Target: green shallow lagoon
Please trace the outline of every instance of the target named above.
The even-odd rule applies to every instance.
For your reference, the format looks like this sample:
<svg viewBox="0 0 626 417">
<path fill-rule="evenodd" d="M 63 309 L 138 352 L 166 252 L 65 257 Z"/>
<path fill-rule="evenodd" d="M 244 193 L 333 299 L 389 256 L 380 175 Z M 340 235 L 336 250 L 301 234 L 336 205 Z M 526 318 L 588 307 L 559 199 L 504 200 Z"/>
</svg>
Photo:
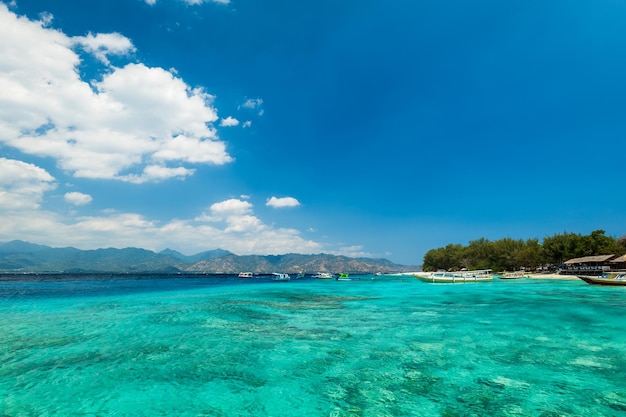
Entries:
<svg viewBox="0 0 626 417">
<path fill-rule="evenodd" d="M 173 278 L 143 280 L 137 288 L 132 279 L 116 282 L 1 282 L 0 288 L 0 416 L 462 416 L 622 416 L 626 414 L 626 288 L 597 288 L 578 281 L 498 281 L 475 284 L 428 284 L 413 280 L 374 279 L 347 282 L 303 280 L 281 283 L 199 278 L 191 283 Z"/>
</svg>

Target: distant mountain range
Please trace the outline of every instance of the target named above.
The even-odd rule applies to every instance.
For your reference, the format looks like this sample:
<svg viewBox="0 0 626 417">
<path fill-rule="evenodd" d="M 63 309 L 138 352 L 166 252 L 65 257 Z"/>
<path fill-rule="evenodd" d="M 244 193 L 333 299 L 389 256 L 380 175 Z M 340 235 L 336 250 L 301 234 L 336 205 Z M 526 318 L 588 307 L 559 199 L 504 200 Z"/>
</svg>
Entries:
<svg viewBox="0 0 626 417">
<path fill-rule="evenodd" d="M 118 273 L 194 273 L 233 274 L 243 271 L 264 274 L 275 272 L 298 273 L 337 272 L 360 273 L 382 273 L 415 271 L 418 267 L 399 265 L 385 259 L 353 258 L 324 254 L 311 255 L 293 254 L 261 256 L 257 255 L 238 256 L 226 250 L 218 249 L 187 256 L 169 248 L 158 253 L 149 250 L 138 248 L 82 250 L 71 247 L 57 248 L 15 240 L 7 243 L 0 243 L 0 271 L 5 272 Z"/>
</svg>

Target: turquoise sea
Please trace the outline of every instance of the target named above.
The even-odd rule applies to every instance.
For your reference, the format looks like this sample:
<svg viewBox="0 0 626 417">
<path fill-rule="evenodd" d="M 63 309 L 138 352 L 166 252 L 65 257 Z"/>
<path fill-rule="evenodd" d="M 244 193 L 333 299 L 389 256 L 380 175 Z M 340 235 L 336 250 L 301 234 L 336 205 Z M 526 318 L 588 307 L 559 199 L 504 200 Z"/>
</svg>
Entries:
<svg viewBox="0 0 626 417">
<path fill-rule="evenodd" d="M 594 287 L 579 281 L 522 280 L 469 284 L 428 284 L 409 278 L 363 276 L 361 280 L 344 282 L 306 279 L 280 283 L 264 278 L 245 280 L 234 278 L 152 276 L 25 276 L 18 279 L 0 278 L 0 416 L 543 416 L 626 416 L 626 288 Z"/>
</svg>

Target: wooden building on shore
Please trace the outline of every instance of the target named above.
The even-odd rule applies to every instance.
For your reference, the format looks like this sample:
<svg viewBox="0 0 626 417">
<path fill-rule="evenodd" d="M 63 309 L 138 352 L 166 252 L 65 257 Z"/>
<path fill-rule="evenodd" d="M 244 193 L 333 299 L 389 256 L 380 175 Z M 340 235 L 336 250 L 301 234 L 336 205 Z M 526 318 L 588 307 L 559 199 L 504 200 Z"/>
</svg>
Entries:
<svg viewBox="0 0 626 417">
<path fill-rule="evenodd" d="M 610 254 L 612 255 L 596 255 L 570 259 L 564 262 L 564 267 L 561 271 L 560 274 L 577 275 L 600 275 L 605 272 L 617 269 L 618 264 L 611 262 L 616 259 L 616 255 Z"/>
<path fill-rule="evenodd" d="M 619 257 L 615 258 L 610 261 L 611 269 L 612 270 L 626 270 L 626 254 Z"/>
</svg>

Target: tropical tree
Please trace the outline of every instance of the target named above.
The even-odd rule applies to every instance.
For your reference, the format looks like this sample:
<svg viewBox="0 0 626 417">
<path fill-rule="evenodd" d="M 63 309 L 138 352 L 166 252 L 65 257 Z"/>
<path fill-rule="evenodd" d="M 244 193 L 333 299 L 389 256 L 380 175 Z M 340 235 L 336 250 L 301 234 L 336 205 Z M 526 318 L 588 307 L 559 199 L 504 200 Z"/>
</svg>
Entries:
<svg viewBox="0 0 626 417">
<path fill-rule="evenodd" d="M 621 255 L 626 253 L 626 235 L 616 239 L 606 235 L 604 230 L 599 229 L 586 236 L 578 234 L 565 232 L 544 238 L 541 244 L 537 238 L 525 240 L 506 238 L 495 241 L 491 241 L 485 238 L 470 241 L 468 246 L 457 244 L 450 244 L 445 247 L 429 250 L 424 257 L 423 267 L 425 271 L 438 269 L 457 270 L 462 268 L 477 269 L 491 269 L 496 271 L 507 270 L 517 270 L 522 267 L 531 268 L 548 263 L 561 265 L 566 260 L 578 257 L 595 255 L 610 254 Z"/>
</svg>

